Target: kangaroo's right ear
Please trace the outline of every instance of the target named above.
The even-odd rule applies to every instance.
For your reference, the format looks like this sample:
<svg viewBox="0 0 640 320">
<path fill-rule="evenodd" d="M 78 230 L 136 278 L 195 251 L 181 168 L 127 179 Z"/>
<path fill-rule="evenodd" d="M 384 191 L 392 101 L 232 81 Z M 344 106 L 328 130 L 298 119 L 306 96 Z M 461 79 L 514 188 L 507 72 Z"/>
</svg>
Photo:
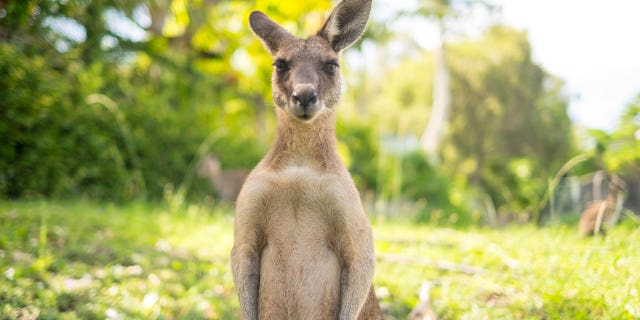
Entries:
<svg viewBox="0 0 640 320">
<path fill-rule="evenodd" d="M 250 14 L 249 19 L 251 29 L 262 41 L 267 49 L 271 52 L 272 55 L 275 55 L 279 48 L 286 42 L 295 38 L 294 36 L 263 13 L 259 11 L 255 11 Z"/>
</svg>

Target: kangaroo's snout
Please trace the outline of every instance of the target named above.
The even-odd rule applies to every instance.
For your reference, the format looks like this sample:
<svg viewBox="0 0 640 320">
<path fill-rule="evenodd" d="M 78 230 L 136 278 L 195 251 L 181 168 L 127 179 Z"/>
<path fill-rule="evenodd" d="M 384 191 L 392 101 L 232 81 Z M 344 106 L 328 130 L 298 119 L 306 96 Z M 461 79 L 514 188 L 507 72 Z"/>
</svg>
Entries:
<svg viewBox="0 0 640 320">
<path fill-rule="evenodd" d="M 313 104 L 317 102 L 317 94 L 315 90 L 312 86 L 308 85 L 298 85 L 296 90 L 293 93 L 292 97 L 295 103 L 296 103 L 303 107 L 307 107 L 308 105 Z"/>
<path fill-rule="evenodd" d="M 299 118 L 304 120 L 308 120 L 312 118 L 317 113 L 318 109 L 318 96 L 314 85 L 308 84 L 296 84 L 294 88 L 292 95 L 292 100 L 294 105 L 293 110 L 294 115 Z"/>
</svg>

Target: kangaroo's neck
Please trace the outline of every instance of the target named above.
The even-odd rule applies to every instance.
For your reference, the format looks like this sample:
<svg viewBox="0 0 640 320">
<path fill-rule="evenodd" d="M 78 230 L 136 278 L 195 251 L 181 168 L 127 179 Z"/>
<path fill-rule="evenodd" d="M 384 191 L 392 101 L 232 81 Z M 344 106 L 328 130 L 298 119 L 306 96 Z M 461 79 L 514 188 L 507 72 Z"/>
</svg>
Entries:
<svg viewBox="0 0 640 320">
<path fill-rule="evenodd" d="M 610 190 L 605 201 L 610 203 L 612 204 L 616 204 L 617 202 L 618 195 L 619 191 L 617 188 L 618 187 L 610 187 Z"/>
<path fill-rule="evenodd" d="M 212 173 L 211 172 L 210 179 L 212 184 L 217 188 L 222 188 L 224 185 L 223 177 L 221 172 L 219 170 L 218 172 Z"/>
<path fill-rule="evenodd" d="M 278 124 L 278 130 L 276 138 L 270 150 L 265 158 L 266 164 L 274 170 L 278 170 L 293 166 L 307 166 L 314 167 L 321 170 L 334 170 L 342 164 L 340 159 L 337 153 L 335 131 L 335 112 L 325 112 L 309 123 L 290 118 L 291 117 L 279 109 L 277 109 Z"/>
</svg>

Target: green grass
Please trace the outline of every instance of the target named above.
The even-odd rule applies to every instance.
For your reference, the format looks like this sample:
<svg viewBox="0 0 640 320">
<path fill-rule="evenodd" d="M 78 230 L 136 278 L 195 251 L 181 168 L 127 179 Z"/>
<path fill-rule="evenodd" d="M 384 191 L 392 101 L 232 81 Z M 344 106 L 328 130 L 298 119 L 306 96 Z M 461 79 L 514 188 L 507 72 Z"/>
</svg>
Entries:
<svg viewBox="0 0 640 320">
<path fill-rule="evenodd" d="M 429 261 L 443 260 L 457 264 L 482 268 L 483 272 L 472 275 L 416 265 L 381 261 L 377 265 L 376 285 L 389 288 L 390 298 L 382 300 L 398 315 L 406 314 L 417 301 L 416 294 L 423 280 L 435 283 L 431 297 L 433 306 L 442 319 L 639 319 L 640 313 L 640 229 L 624 226 L 612 231 L 605 239 L 581 239 L 573 227 L 562 226 L 539 229 L 532 227 L 512 227 L 507 229 L 463 231 L 405 226 L 377 226 L 376 231 L 377 252 L 380 257 L 389 254 L 420 258 Z"/>
<path fill-rule="evenodd" d="M 238 305 L 229 268 L 229 253 L 232 243 L 232 216 L 228 210 L 196 206 L 175 207 L 137 203 L 119 206 L 86 202 L 0 202 L 0 319 L 79 319 L 238 319 Z M 640 227 L 630 222 L 611 230 L 606 238 L 581 239 L 574 227 L 558 226 L 540 229 L 528 226 L 493 230 L 487 229 L 459 230 L 390 222 L 374 224 L 378 262 L 374 281 L 384 309 L 389 319 L 404 319 L 418 300 L 418 290 L 424 281 L 432 282 L 431 298 L 433 307 L 442 319 L 640 319 Z M 479 273 L 471 274 L 434 267 L 434 261 L 482 269 Z"/>
</svg>

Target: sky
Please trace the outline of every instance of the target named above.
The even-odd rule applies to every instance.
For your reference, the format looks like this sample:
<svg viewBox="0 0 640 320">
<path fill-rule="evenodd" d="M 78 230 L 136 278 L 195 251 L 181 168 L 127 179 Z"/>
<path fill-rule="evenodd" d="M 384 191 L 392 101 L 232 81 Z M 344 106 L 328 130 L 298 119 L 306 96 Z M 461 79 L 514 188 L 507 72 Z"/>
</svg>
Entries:
<svg viewBox="0 0 640 320">
<path fill-rule="evenodd" d="M 532 48 L 535 61 L 541 65 L 550 73 L 564 80 L 570 96 L 569 115 L 576 124 L 583 127 L 613 131 L 624 108 L 640 91 L 640 0 L 488 0 L 502 8 L 497 19 L 513 27 L 527 31 Z M 396 28 L 414 34 L 417 42 L 426 49 L 433 49 L 437 43 L 437 35 L 432 26 L 411 21 L 397 23 Z M 409 9 L 416 1 L 378 0 L 373 14 L 382 18 L 395 8 Z M 468 28 L 472 34 L 487 17 L 471 17 Z"/>
<path fill-rule="evenodd" d="M 612 0 L 608 1 L 580 0 L 500 0 L 505 21 L 510 25 L 528 30 L 535 58 L 549 72 L 565 80 L 572 97 L 570 104 L 570 115 L 574 121 L 587 127 L 610 131 L 615 127 L 624 108 L 640 90 L 640 1 L 632 0 Z"/>
</svg>

